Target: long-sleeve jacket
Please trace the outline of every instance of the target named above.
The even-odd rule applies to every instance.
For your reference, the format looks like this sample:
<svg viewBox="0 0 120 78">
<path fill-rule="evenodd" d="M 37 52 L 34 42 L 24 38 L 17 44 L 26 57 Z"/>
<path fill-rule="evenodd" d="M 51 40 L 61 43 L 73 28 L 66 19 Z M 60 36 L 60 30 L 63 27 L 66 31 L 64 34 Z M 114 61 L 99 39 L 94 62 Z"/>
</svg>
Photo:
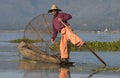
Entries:
<svg viewBox="0 0 120 78">
<path fill-rule="evenodd" d="M 73 17 L 69 14 L 62 12 L 63 13 L 59 13 L 55 16 L 54 16 L 52 21 L 53 29 L 52 39 L 53 39 L 54 41 L 57 36 L 58 32 L 62 31 L 60 30 L 65 26 L 60 22 L 58 20 L 58 18 L 61 18 L 63 22 L 67 25 L 69 25 L 67 21 Z"/>
</svg>

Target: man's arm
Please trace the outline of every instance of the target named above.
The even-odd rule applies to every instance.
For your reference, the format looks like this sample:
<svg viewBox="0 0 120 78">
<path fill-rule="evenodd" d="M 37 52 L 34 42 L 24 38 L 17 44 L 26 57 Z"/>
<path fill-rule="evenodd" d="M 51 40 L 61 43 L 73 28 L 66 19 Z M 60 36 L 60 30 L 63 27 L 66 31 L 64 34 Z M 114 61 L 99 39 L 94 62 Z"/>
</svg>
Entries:
<svg viewBox="0 0 120 78">
<path fill-rule="evenodd" d="M 65 13 L 61 13 L 61 17 L 62 21 L 66 21 L 72 18 L 72 15 Z"/>
</svg>

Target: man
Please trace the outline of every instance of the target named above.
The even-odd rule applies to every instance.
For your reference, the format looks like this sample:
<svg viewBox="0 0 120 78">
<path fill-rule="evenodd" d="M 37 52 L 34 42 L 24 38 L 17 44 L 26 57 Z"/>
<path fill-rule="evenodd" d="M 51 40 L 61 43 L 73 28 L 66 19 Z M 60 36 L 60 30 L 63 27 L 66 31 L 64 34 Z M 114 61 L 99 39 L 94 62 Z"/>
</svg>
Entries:
<svg viewBox="0 0 120 78">
<path fill-rule="evenodd" d="M 72 16 L 71 15 L 67 13 L 61 12 L 59 11 L 63 11 L 56 6 L 57 5 L 52 5 L 50 9 L 49 11 L 48 9 L 48 13 L 51 13 L 53 16 L 52 22 L 53 28 L 53 32 L 51 40 L 52 44 L 54 42 L 56 38 L 58 33 L 61 33 L 60 49 L 61 59 L 61 61 L 67 63 L 68 61 L 69 55 L 68 50 L 68 46 L 67 45 L 69 40 L 76 46 L 82 46 L 84 43 L 78 36 L 74 34 L 70 28 L 70 26 L 68 22 L 66 22 L 72 18 Z"/>
</svg>

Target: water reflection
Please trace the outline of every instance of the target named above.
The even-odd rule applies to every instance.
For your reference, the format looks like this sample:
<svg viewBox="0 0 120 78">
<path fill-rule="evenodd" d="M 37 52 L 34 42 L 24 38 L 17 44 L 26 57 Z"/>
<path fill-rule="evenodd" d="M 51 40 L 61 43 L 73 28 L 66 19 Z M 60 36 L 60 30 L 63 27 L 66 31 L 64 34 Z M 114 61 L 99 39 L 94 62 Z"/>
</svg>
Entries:
<svg viewBox="0 0 120 78">
<path fill-rule="evenodd" d="M 37 63 L 32 61 L 32 62 L 25 61 L 21 61 L 19 67 L 20 69 L 24 71 L 24 75 L 23 78 L 74 78 L 74 76 L 71 76 L 70 69 L 72 67 L 66 66 L 64 66 L 64 67 L 57 64 L 53 64 L 43 63 L 39 63 L 41 62 Z M 96 71 L 92 72 L 90 74 L 86 74 L 86 77 L 85 78 L 92 78 L 93 76 L 94 75 L 98 73 L 99 73 L 99 71 Z M 72 71 L 72 75 L 74 75 L 74 71 L 72 69 L 71 73 Z M 79 72 L 78 76 L 79 74 L 79 78 L 81 78 L 81 74 Z M 83 78 L 84 78 L 84 76 L 83 74 Z M 78 78 L 77 76 L 76 78 Z"/>
<path fill-rule="evenodd" d="M 59 78 L 71 78 L 69 67 L 61 67 L 60 70 Z"/>
<path fill-rule="evenodd" d="M 21 63 L 20 64 L 19 68 L 26 71 L 33 71 L 36 70 L 34 71 L 39 70 L 54 69 L 58 69 L 59 67 L 59 65 L 57 64 L 52 64 L 40 62 L 32 61 L 28 61 L 24 60 L 26 61 L 23 60 L 19 62 Z"/>
<path fill-rule="evenodd" d="M 94 72 L 93 72 L 90 74 L 89 75 L 87 78 L 92 78 L 95 74 L 100 73 L 100 71 L 96 71 Z"/>
<path fill-rule="evenodd" d="M 52 70 L 48 69 L 46 70 L 32 71 L 28 71 L 24 73 L 24 77 L 22 78 L 72 78 L 70 76 L 69 69 L 67 68 L 60 68 L 60 72 L 59 70 L 58 72 L 59 68 L 58 70 Z"/>
<path fill-rule="evenodd" d="M 19 68 L 25 71 L 24 76 L 23 78 L 72 78 L 70 76 L 70 72 L 69 67 L 65 67 L 67 66 L 64 67 L 59 66 L 61 65 L 55 64 L 41 63 L 37 63 L 31 62 L 33 63 L 25 61 L 21 61 L 20 64 Z"/>
</svg>

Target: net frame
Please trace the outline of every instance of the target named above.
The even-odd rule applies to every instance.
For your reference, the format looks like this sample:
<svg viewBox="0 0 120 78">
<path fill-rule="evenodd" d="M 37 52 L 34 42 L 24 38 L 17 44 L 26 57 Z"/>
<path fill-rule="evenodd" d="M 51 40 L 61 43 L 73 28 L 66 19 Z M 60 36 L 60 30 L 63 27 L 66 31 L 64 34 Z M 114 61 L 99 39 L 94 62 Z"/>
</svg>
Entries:
<svg viewBox="0 0 120 78">
<path fill-rule="evenodd" d="M 36 41 L 37 42 L 33 42 L 32 45 L 34 45 L 45 52 L 49 54 L 53 53 L 54 50 L 51 49 L 52 43 L 50 42 L 52 31 L 52 17 L 54 17 L 50 14 L 41 14 L 35 17 L 29 22 L 28 23 L 25 28 L 24 33 L 24 38 L 25 42 L 28 42 L 28 40 Z M 56 45 L 57 47 L 59 46 L 57 45 Z"/>
</svg>

